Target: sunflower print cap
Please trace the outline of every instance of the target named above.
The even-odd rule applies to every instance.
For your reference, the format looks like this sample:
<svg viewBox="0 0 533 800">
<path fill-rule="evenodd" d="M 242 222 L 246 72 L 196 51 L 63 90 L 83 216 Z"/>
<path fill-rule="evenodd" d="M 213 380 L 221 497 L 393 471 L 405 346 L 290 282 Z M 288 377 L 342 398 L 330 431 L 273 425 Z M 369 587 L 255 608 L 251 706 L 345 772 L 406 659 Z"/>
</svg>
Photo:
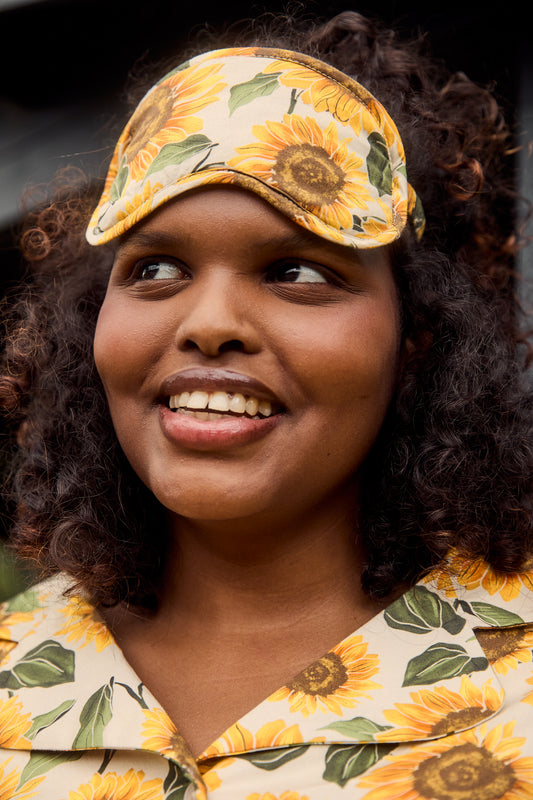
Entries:
<svg viewBox="0 0 533 800">
<path fill-rule="evenodd" d="M 409 220 L 419 238 L 425 225 L 422 206 L 407 179 L 404 149 L 397 128 L 384 107 L 357 82 L 332 67 L 306 55 L 270 48 L 229 48 L 202 54 L 173 69 L 145 95 L 121 134 L 112 159 L 102 195 L 86 232 L 89 243 L 99 245 L 118 237 L 164 203 L 188 191 L 213 184 L 233 185 L 254 192 L 291 220 L 318 235 L 341 245 L 370 249 L 397 240 Z"/>
</svg>

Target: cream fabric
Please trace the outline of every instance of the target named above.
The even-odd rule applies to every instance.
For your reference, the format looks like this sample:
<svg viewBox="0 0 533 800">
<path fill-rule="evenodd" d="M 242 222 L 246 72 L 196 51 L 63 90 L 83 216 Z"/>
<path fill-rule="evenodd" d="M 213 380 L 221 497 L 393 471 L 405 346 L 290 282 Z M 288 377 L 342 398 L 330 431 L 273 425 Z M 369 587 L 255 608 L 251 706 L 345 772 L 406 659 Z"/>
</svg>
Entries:
<svg viewBox="0 0 533 800">
<path fill-rule="evenodd" d="M 37 586 L 4 605 L 0 619 L 0 686 L 0 800 L 200 800 L 429 800 L 524 800 L 533 796 L 533 573 L 498 578 L 483 562 L 466 563 L 452 557 L 450 573 L 440 572 L 412 589 L 225 731 L 195 762 L 171 721 L 129 666 L 95 610 L 78 596 L 67 601 L 60 595 L 67 579 L 61 576 Z M 179 665 L 176 669 L 176 687 L 179 692 Z"/>
<path fill-rule="evenodd" d="M 383 246 L 399 238 L 409 218 L 419 236 L 424 229 L 423 209 L 407 179 L 404 149 L 396 126 L 383 106 L 357 82 L 328 65 L 307 56 L 283 50 L 256 48 L 234 48 L 205 53 L 174 69 L 149 91 L 127 123 L 114 152 L 103 194 L 87 229 L 88 242 L 97 246 L 119 236 L 164 203 L 191 189 L 221 183 L 235 185 L 256 193 L 296 223 L 331 241 L 360 248 Z"/>
</svg>

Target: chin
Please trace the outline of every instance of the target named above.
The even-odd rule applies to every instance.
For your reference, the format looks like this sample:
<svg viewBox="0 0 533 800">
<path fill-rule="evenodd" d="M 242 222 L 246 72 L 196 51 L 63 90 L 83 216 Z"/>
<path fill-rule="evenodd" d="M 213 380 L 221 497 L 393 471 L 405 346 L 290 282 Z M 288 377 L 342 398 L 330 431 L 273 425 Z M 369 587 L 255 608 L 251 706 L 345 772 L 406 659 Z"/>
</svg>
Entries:
<svg viewBox="0 0 533 800">
<path fill-rule="evenodd" d="M 233 520 L 253 517 L 264 512 L 266 503 L 262 502 L 258 507 L 258 495 L 247 497 L 236 493 L 235 489 L 221 490 L 215 490 L 211 487 L 202 492 L 197 489 L 190 493 L 186 490 L 180 492 L 179 497 L 165 492 L 155 492 L 156 497 L 163 506 L 174 515 L 196 522 L 219 522 L 223 523 Z"/>
</svg>

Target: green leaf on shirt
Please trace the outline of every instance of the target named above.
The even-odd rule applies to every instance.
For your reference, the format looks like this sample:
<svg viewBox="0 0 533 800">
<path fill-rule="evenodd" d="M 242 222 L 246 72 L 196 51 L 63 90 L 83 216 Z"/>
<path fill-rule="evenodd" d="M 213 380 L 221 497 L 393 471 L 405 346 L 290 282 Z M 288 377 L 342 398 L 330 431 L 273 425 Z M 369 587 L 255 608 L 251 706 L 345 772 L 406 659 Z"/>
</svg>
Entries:
<svg viewBox="0 0 533 800">
<path fill-rule="evenodd" d="M 389 729 L 393 726 L 383 726 L 373 722 L 372 720 L 362 717 L 356 717 L 351 720 L 342 720 L 326 725 L 321 729 L 330 729 L 347 736 L 354 740 L 361 742 L 374 742 L 375 733 Z"/>
<path fill-rule="evenodd" d="M 112 716 L 113 682 L 113 677 L 109 683 L 104 685 L 90 696 L 80 714 L 80 728 L 72 745 L 72 749 L 85 749 L 103 746 L 103 733 Z"/>
<path fill-rule="evenodd" d="M 230 97 L 228 103 L 231 116 L 237 108 L 251 102 L 259 97 L 270 95 L 279 85 L 278 78 L 282 72 L 270 73 L 258 73 L 249 81 L 232 86 L 230 90 Z"/>
<path fill-rule="evenodd" d="M 426 685 L 461 675 L 487 669 L 488 661 L 483 657 L 470 658 L 469 654 L 462 646 L 451 643 L 435 643 L 422 653 L 409 661 L 404 677 L 403 686 Z"/>
<path fill-rule="evenodd" d="M 451 604 L 443 600 L 437 595 L 423 586 L 417 586 L 406 593 L 388 607 L 384 614 L 384 619 L 390 627 L 418 634 L 424 634 L 437 628 L 443 628 L 453 635 L 459 633 L 465 625 L 465 619 L 456 613 Z"/>
<path fill-rule="evenodd" d="M 4 610 L 9 613 L 22 612 L 32 612 L 41 607 L 41 605 L 38 592 L 32 588 L 15 597 L 4 604 Z"/>
<path fill-rule="evenodd" d="M 41 687 L 50 687 L 74 681 L 75 665 L 75 656 L 73 651 L 64 648 L 59 642 L 52 640 L 46 640 L 31 650 L 15 664 L 11 671 L 0 672 L 0 688 L 16 690 L 22 687 L 26 688 Z"/>
<path fill-rule="evenodd" d="M 61 752 L 55 753 L 34 751 L 30 755 L 29 759 L 22 771 L 17 789 L 21 788 L 25 783 L 50 771 L 52 768 L 68 761 L 74 761 L 80 759 L 84 753 L 68 752 Z"/>
<path fill-rule="evenodd" d="M 245 759 L 256 767 L 265 770 L 274 770 L 295 759 L 304 754 L 310 745 L 296 746 L 254 752 L 245 754 L 238 757 Z"/>
<path fill-rule="evenodd" d="M 186 776 L 178 765 L 171 761 L 169 764 L 169 770 L 165 779 L 163 786 L 165 800 L 184 800 L 186 791 L 188 790 L 192 783 L 192 781 Z"/>
<path fill-rule="evenodd" d="M 495 606 L 485 602 L 473 601 L 470 605 L 476 616 L 488 625 L 500 627 L 504 626 L 524 624 L 524 620 L 516 614 L 506 609 Z"/>
<path fill-rule="evenodd" d="M 397 746 L 396 744 L 370 744 L 366 743 L 355 745 L 333 745 L 328 748 L 325 759 L 326 766 L 323 776 L 325 780 L 336 783 L 343 788 L 349 780 L 362 774 Z"/>
<path fill-rule="evenodd" d="M 36 716 L 32 721 L 32 726 L 26 734 L 26 738 L 32 739 L 42 730 L 53 724 L 67 713 L 71 709 L 75 702 L 74 698 L 73 700 L 66 700 L 56 708 L 46 713 Z"/>
</svg>

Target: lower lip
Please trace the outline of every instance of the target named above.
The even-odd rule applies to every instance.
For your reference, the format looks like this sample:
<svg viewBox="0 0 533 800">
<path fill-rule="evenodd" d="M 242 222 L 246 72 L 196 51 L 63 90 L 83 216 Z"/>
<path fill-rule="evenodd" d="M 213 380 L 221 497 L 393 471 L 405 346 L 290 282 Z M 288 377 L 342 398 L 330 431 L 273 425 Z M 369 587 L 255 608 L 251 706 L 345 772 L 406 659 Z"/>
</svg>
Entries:
<svg viewBox="0 0 533 800">
<path fill-rule="evenodd" d="M 266 435 L 278 425 L 283 415 L 279 413 L 267 418 L 255 419 L 244 417 L 222 417 L 219 421 L 200 420 L 194 417 L 170 410 L 167 406 L 160 405 L 160 417 L 162 429 L 167 439 L 185 448 L 203 451 L 227 450 L 255 442 Z"/>
</svg>

